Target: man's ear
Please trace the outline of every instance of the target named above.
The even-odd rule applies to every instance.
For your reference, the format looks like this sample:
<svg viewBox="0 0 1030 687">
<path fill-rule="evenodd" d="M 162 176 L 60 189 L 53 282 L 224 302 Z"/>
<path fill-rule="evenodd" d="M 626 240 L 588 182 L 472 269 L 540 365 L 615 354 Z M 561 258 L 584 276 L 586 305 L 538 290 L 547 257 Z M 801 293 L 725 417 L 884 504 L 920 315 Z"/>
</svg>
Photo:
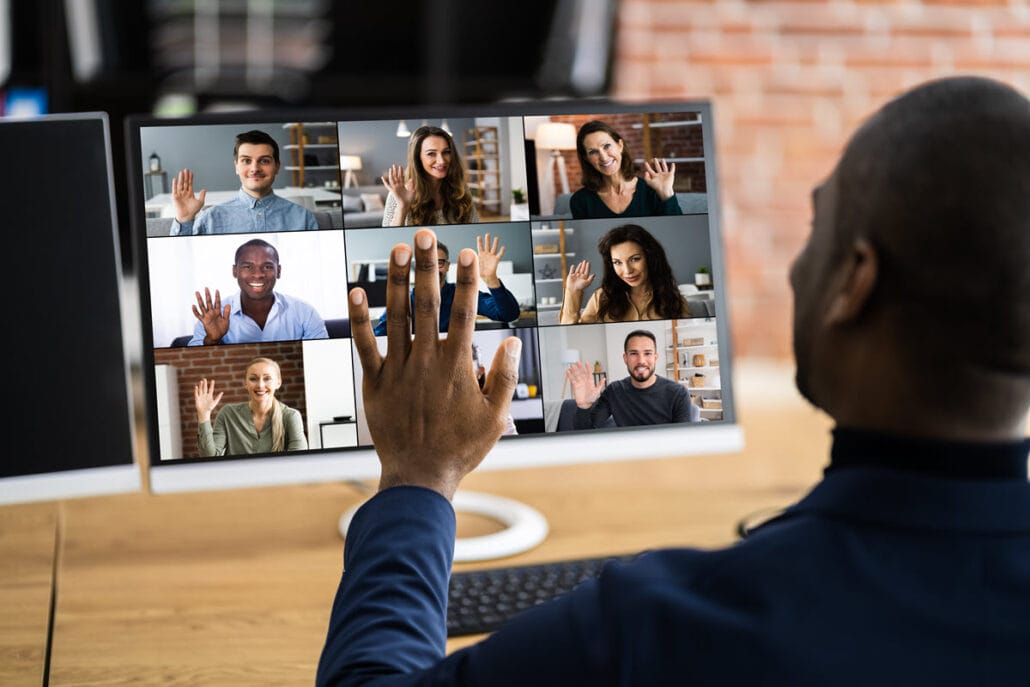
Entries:
<svg viewBox="0 0 1030 687">
<path fill-rule="evenodd" d="M 878 256 L 872 244 L 866 238 L 857 238 L 851 245 L 838 270 L 838 276 L 833 286 L 834 291 L 825 315 L 826 324 L 843 324 L 855 320 L 862 312 L 865 307 L 878 279 Z"/>
</svg>

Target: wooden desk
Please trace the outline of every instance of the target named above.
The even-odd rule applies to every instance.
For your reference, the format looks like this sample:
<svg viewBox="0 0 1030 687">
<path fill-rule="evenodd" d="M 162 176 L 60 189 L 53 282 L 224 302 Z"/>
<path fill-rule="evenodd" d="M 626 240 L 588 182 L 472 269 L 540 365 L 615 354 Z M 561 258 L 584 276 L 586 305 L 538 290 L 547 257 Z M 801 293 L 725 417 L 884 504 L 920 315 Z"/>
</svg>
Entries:
<svg viewBox="0 0 1030 687">
<path fill-rule="evenodd" d="M 52 583 L 57 543 L 58 503 L 41 503 L 0 507 L 0 684 L 7 686 L 22 685 L 42 685 L 45 671 Z"/>
<path fill-rule="evenodd" d="M 335 527 L 342 511 L 365 496 L 347 485 L 319 485 L 155 496 L 143 494 L 62 501 L 63 531 L 50 675 L 50 685 L 311 685 L 342 564 L 342 544 Z M 550 519 L 551 535 L 537 549 L 500 563 L 524 563 L 676 545 L 715 547 L 733 542 L 735 522 L 749 513 L 791 503 L 819 478 L 829 445 L 828 420 L 803 404 L 790 390 L 791 370 L 777 368 L 738 382 L 739 410 L 748 447 L 738 454 L 474 473 L 463 487 L 519 499 L 541 510 Z M 39 652 L 34 627 L 19 628 L 18 643 Z M 461 519 L 458 535 L 478 534 L 493 525 Z M 449 650 L 473 640 L 451 640 Z"/>
</svg>

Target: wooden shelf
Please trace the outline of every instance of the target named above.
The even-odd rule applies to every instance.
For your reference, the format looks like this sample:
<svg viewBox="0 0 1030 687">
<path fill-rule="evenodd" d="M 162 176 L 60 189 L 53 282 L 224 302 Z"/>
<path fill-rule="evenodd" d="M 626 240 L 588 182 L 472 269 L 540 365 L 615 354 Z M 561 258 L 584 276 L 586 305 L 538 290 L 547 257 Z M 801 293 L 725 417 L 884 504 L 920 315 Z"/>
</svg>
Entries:
<svg viewBox="0 0 1030 687">
<path fill-rule="evenodd" d="M 335 181 L 339 187 L 339 159 L 336 122 L 291 122 L 282 125 L 290 134 L 290 143 L 283 146 L 283 150 L 287 155 L 283 168 L 291 173 L 291 186 L 303 187 L 310 185 L 321 185 L 327 181 Z M 318 140 L 310 141 L 313 135 L 319 135 L 332 140 L 320 142 Z M 307 155 L 314 156 L 318 164 L 308 164 Z"/>
<path fill-rule="evenodd" d="M 506 206 L 502 198 L 499 146 L 500 142 L 498 126 L 478 126 L 466 130 L 463 140 L 463 151 L 468 172 L 469 181 L 468 185 L 480 214 L 495 212 Z"/>
</svg>

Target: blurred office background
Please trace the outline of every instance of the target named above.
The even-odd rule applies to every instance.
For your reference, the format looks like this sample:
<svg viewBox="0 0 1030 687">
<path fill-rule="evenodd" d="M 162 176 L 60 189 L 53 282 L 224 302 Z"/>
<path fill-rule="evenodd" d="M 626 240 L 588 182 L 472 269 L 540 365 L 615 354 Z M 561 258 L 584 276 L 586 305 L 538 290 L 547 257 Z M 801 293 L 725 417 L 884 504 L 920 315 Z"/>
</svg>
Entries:
<svg viewBox="0 0 1030 687">
<path fill-rule="evenodd" d="M 711 98 L 714 106 L 717 172 L 727 249 L 728 288 L 735 349 L 742 356 L 787 359 L 790 351 L 790 295 L 785 274 L 808 232 L 810 188 L 828 174 L 850 132 L 884 101 L 917 82 L 966 72 L 993 77 L 1030 93 L 1030 2 L 1023 0 L 526 0 L 515 3 L 477 0 L 418 0 L 378 3 L 315 0 L 0 0 L 0 106 L 5 117 L 42 112 L 107 111 L 111 118 L 115 160 L 124 178 L 123 117 L 135 113 L 180 115 L 224 109 L 462 103 L 565 97 L 612 97 L 637 100 Z M 123 178 L 118 179 L 122 233 L 128 232 Z M 74 161 L 55 161 L 55 169 L 73 179 Z M 3 173 L 17 173 L 17 161 L 10 161 Z"/>
</svg>

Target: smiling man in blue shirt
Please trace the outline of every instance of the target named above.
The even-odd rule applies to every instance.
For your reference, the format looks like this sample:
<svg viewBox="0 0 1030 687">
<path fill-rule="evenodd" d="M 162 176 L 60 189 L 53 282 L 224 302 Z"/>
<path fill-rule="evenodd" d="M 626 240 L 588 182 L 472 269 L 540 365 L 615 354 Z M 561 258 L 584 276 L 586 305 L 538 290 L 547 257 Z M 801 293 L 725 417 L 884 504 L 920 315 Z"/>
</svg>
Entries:
<svg viewBox="0 0 1030 687">
<path fill-rule="evenodd" d="M 323 319 L 313 306 L 300 299 L 277 292 L 273 289 L 281 273 L 278 251 L 273 245 L 261 239 L 252 239 L 241 245 L 236 252 L 232 272 L 241 290 L 227 299 L 223 305 L 219 291 L 215 290 L 213 298 L 209 288 L 205 288 L 203 297 L 199 291 L 195 293 L 197 304 L 191 308 L 198 321 L 189 346 L 292 340 L 324 339 L 329 337 Z"/>
<path fill-rule="evenodd" d="M 280 168 L 279 146 L 268 133 L 258 130 L 237 134 L 233 154 L 235 173 L 240 179 L 242 186 L 233 200 L 205 209 L 206 188 L 194 194 L 194 175 L 190 169 L 181 170 L 172 181 L 172 197 L 175 210 L 175 217 L 170 232 L 172 236 L 187 235 L 307 230 L 318 229 L 317 220 L 310 210 L 275 194 L 272 187 Z"/>
</svg>

